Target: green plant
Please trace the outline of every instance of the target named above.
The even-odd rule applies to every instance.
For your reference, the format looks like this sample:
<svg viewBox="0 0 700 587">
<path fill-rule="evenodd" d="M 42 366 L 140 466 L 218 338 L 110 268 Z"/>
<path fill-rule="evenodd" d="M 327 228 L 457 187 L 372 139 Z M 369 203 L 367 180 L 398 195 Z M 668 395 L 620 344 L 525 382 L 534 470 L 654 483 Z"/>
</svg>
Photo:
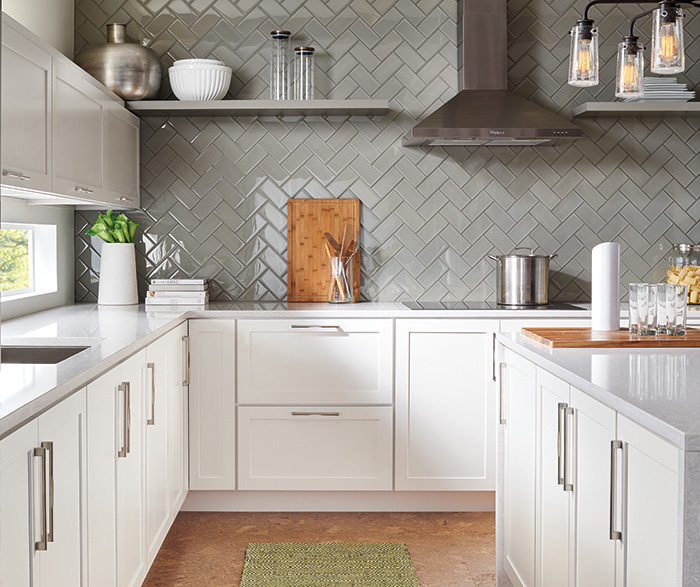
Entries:
<svg viewBox="0 0 700 587">
<path fill-rule="evenodd" d="M 114 217 L 112 210 L 108 210 L 105 214 L 100 214 L 96 222 L 86 233 L 88 236 L 97 236 L 106 242 L 111 243 L 131 243 L 138 225 L 127 218 L 123 213 Z"/>
</svg>

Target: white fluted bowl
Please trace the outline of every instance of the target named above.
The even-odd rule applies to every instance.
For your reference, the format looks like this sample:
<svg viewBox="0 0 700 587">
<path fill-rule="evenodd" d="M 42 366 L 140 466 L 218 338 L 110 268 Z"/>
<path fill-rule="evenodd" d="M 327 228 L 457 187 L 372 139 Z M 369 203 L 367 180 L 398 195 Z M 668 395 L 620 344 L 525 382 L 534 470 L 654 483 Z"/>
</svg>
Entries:
<svg viewBox="0 0 700 587">
<path fill-rule="evenodd" d="M 171 87 L 176 97 L 183 101 L 209 101 L 222 99 L 228 91 L 231 81 L 232 71 L 230 67 L 204 67 L 187 68 L 173 67 L 169 68 L 169 75 Z"/>
<path fill-rule="evenodd" d="M 219 60 L 211 59 L 184 59 L 182 60 L 176 60 L 173 64 L 174 67 L 180 67 L 195 68 L 199 66 L 205 65 L 216 65 L 225 66 L 224 62 Z"/>
</svg>

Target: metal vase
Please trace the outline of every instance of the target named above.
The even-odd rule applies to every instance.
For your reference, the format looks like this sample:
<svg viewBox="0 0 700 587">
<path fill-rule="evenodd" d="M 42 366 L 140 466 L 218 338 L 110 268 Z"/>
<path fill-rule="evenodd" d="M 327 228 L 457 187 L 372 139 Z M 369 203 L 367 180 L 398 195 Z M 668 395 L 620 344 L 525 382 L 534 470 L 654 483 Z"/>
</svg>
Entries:
<svg viewBox="0 0 700 587">
<path fill-rule="evenodd" d="M 160 60 L 155 51 L 142 45 L 126 42 L 126 24 L 108 24 L 107 29 L 107 44 L 92 46 L 79 50 L 75 57 L 74 62 L 124 100 L 130 101 L 156 98 L 161 85 L 162 73 Z"/>
</svg>

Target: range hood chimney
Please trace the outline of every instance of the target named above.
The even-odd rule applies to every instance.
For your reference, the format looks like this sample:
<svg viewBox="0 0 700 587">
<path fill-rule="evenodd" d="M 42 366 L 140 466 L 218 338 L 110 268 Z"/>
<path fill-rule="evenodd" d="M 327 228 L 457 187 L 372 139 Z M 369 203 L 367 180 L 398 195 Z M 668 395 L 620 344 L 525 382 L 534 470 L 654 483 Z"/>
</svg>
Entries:
<svg viewBox="0 0 700 587">
<path fill-rule="evenodd" d="M 522 146 L 549 143 L 557 139 L 577 138 L 582 136 L 582 130 L 567 120 L 507 90 L 507 21 L 506 0 L 459 0 L 460 13 L 458 39 L 459 61 L 459 93 L 413 128 L 404 141 L 404 145 L 451 146 L 497 145 Z"/>
</svg>

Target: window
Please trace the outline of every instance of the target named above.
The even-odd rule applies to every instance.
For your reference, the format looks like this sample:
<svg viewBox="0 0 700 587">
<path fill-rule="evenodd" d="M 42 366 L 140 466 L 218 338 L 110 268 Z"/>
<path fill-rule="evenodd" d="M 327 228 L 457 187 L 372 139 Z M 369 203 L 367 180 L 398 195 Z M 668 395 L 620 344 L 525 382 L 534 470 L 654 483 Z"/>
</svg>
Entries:
<svg viewBox="0 0 700 587">
<path fill-rule="evenodd" d="M 42 225 L 11 223 L 1 223 L 0 228 L 0 296 L 5 300 L 48 293 L 57 291 L 56 246 L 56 227 L 51 225 Z"/>
</svg>

